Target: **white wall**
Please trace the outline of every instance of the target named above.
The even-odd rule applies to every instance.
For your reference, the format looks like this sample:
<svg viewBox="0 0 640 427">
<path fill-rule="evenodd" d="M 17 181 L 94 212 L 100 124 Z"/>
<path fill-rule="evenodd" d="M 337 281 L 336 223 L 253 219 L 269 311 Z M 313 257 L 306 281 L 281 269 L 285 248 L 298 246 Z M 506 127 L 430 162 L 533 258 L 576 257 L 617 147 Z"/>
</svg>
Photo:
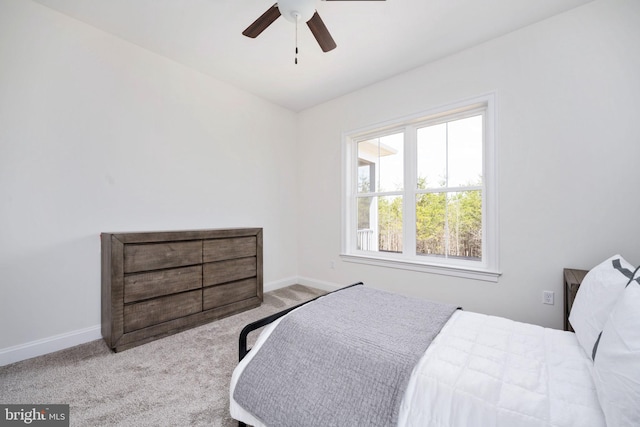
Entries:
<svg viewBox="0 0 640 427">
<path fill-rule="evenodd" d="M 329 287 L 361 280 L 370 285 L 414 295 L 458 303 L 465 308 L 561 328 L 561 273 L 564 266 L 587 268 L 618 251 L 636 265 L 640 263 L 639 135 L 637 129 L 640 105 L 640 1 L 601 0 L 306 111 L 297 115 L 36 4 L 21 0 L 0 0 L 0 364 L 100 336 L 100 231 L 162 230 L 261 225 L 265 230 L 265 283 L 274 287 L 299 278 L 303 283 Z M 495 90 L 497 100 L 502 278 L 497 284 L 341 262 L 340 255 L 341 133 Z M 556 306 L 541 305 L 541 290 L 556 291 Z"/>
<path fill-rule="evenodd" d="M 0 0 L 0 354 L 18 354 L 22 346 L 81 332 L 79 339 L 100 338 L 100 232 L 264 226 L 264 273 L 266 285 L 294 279 L 297 273 L 297 245 L 295 225 L 296 181 L 294 165 L 296 161 L 295 114 L 128 43 L 30 1 Z"/>
<path fill-rule="evenodd" d="M 557 328 L 562 328 L 562 268 L 589 268 L 618 252 L 634 265 L 640 264 L 640 134 L 638 130 L 640 107 L 640 3 L 636 0 L 600 0 L 319 106 L 299 114 L 300 137 L 299 272 L 305 283 L 346 284 L 357 280 L 381 288 L 462 305 L 467 310 L 489 313 Z M 496 92 L 499 180 L 500 267 L 503 274 L 497 284 L 344 262 L 340 260 L 341 190 L 341 133 L 489 92 Z M 552 306 L 542 304 L 542 290 L 555 290 L 556 304 Z"/>
</svg>

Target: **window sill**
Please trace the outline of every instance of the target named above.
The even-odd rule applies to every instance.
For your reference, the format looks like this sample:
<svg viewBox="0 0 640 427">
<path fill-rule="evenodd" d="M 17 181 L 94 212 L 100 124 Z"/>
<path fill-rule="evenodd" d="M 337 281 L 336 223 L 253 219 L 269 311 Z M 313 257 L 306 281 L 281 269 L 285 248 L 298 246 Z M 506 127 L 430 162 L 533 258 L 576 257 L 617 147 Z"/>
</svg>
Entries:
<svg viewBox="0 0 640 427">
<path fill-rule="evenodd" d="M 340 257 L 346 262 L 358 263 L 390 268 L 402 269 L 463 278 L 483 281 L 497 283 L 501 273 L 494 271 L 485 270 L 446 265 L 438 265 L 413 262 L 405 260 L 389 259 L 361 255 L 341 254 Z"/>
</svg>

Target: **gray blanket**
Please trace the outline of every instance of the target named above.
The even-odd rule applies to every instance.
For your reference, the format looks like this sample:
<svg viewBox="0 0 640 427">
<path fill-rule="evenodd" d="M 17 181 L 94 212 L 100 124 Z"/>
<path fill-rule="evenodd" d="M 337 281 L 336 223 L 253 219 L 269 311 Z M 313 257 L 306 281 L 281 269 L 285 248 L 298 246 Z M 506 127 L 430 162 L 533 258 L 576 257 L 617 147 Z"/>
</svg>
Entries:
<svg viewBox="0 0 640 427">
<path fill-rule="evenodd" d="M 412 371 L 418 360 L 457 307 L 407 297 L 361 286 L 354 286 L 325 296 L 291 313 L 283 319 L 246 367 L 235 388 L 233 399 L 268 426 L 396 426 L 402 398 Z"/>
</svg>

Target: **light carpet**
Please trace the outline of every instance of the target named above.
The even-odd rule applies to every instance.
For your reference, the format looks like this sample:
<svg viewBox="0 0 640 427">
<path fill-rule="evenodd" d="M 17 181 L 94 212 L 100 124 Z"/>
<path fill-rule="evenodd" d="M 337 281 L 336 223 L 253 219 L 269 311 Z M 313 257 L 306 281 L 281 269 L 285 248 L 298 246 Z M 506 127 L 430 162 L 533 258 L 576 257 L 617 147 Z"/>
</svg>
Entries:
<svg viewBox="0 0 640 427">
<path fill-rule="evenodd" d="M 102 339 L 0 368 L 0 404 L 70 404 L 70 426 L 204 426 L 229 427 L 238 425 L 229 415 L 229 384 L 232 372 L 238 361 L 238 337 L 242 328 L 247 324 L 288 307 L 320 295 L 325 292 L 300 285 L 295 285 L 265 293 L 264 302 L 260 307 L 118 353 L 112 353 Z M 258 331 L 250 334 L 250 342 L 255 341 Z"/>
</svg>

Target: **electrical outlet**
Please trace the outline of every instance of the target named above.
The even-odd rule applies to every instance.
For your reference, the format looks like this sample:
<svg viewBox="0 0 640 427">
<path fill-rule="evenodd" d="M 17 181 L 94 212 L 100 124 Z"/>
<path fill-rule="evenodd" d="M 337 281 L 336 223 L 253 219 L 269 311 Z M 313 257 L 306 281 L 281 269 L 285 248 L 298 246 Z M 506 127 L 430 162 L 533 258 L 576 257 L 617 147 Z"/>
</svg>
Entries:
<svg viewBox="0 0 640 427">
<path fill-rule="evenodd" d="M 554 292 L 552 291 L 543 291 L 543 303 L 545 304 L 554 305 Z"/>
</svg>

